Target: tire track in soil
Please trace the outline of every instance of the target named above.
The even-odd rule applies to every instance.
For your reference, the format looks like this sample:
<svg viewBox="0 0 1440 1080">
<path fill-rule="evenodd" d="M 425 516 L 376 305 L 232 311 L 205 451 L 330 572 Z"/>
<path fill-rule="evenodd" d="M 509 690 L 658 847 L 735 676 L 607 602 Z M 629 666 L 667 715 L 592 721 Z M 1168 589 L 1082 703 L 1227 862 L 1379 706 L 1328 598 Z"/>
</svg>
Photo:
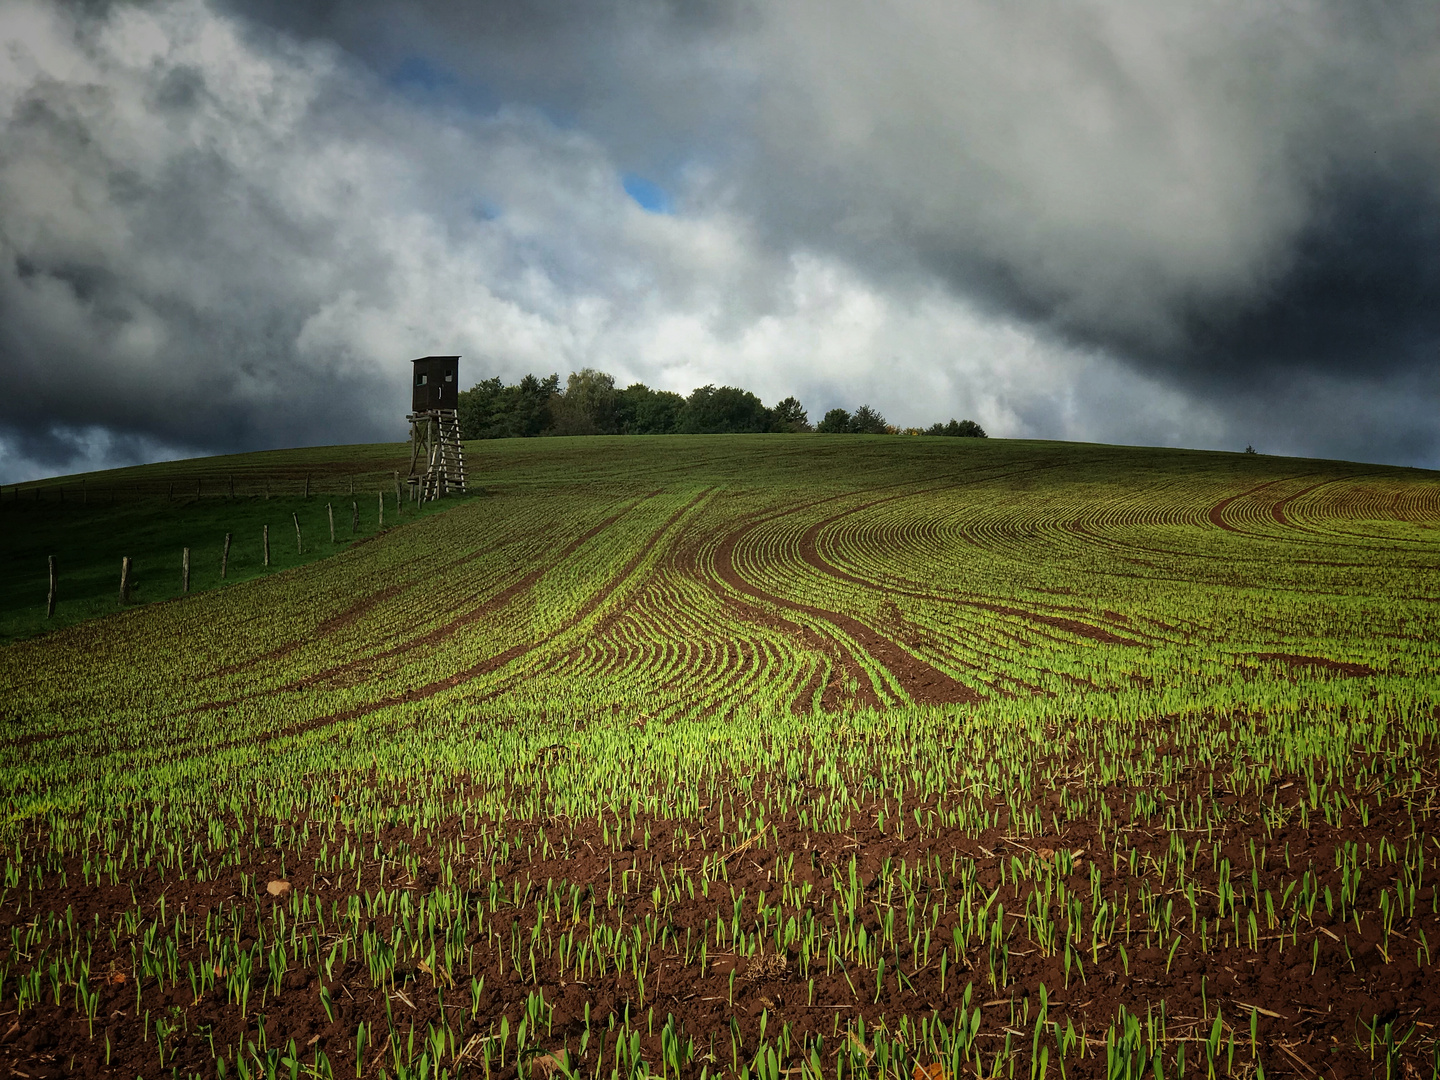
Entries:
<svg viewBox="0 0 1440 1080">
<path fill-rule="evenodd" d="M 1345 677 L 1353 678 L 1371 676 L 1379 673 L 1368 664 L 1354 662 L 1338 661 L 1330 658 L 1286 653 L 1272 652 L 1247 654 L 1252 658 L 1259 660 L 1281 662 L 1293 668 L 1315 668 Z"/>
<path fill-rule="evenodd" d="M 1040 623 L 1106 644 L 1146 647 L 1146 643 L 1119 636 L 1106 629 L 1079 620 L 1058 616 L 1046 615 L 992 602 L 887 586 L 858 577 L 827 561 L 818 550 L 818 535 L 823 528 L 854 512 L 884 502 L 907 497 L 902 495 L 859 506 L 811 525 L 801 536 L 799 543 L 801 559 L 814 569 L 835 579 L 888 594 L 978 609 Z"/>
<path fill-rule="evenodd" d="M 211 674 L 211 678 L 224 677 L 240 673 L 260 665 L 282 659 L 305 645 L 332 635 L 353 624 L 375 607 L 414 587 L 416 582 L 394 584 L 362 598 L 338 614 L 318 624 L 309 635 L 290 641 L 244 661 L 217 669 Z"/>
<path fill-rule="evenodd" d="M 856 641 L 873 658 L 886 668 L 905 693 L 917 704 L 977 703 L 984 699 L 974 690 L 916 657 L 888 638 L 850 616 L 794 601 L 765 591 L 745 580 L 735 568 L 733 555 L 736 544 L 757 526 L 757 522 L 742 527 L 725 537 L 715 551 L 716 573 L 730 586 L 745 595 L 789 610 L 800 611 L 832 624 Z M 862 687 L 870 684 L 871 690 L 866 703 L 878 708 L 879 699 L 870 676 L 846 650 L 847 674 L 864 676 L 857 680 Z"/>
<path fill-rule="evenodd" d="M 821 695 L 821 709 L 838 712 L 845 703 L 842 674 L 855 681 L 857 698 L 862 706 L 879 709 L 882 705 L 870 676 L 851 651 L 836 639 L 821 634 L 808 625 L 785 619 L 772 611 L 740 600 L 716 586 L 712 578 L 700 570 L 698 558 L 694 552 L 687 552 L 688 561 L 677 566 L 708 587 L 720 601 L 723 607 L 746 621 L 781 631 L 800 640 L 832 661 L 832 668 Z M 855 492 L 845 492 L 804 502 L 780 511 L 762 510 L 742 520 L 746 523 L 720 543 L 720 547 L 762 524 L 823 504 L 852 496 Z M 728 584 L 752 596 L 786 606 L 790 602 L 755 591 L 733 569 L 733 542 L 726 554 L 734 580 L 728 580 L 717 564 L 716 573 Z M 823 677 L 823 672 L 818 672 L 805 683 L 790 705 L 792 713 L 803 712 L 802 698 L 813 695 Z M 904 481 L 871 490 L 883 490 L 914 486 L 915 481 Z M 1058 463 L 1020 471 L 1026 472 L 1055 467 Z M 952 484 L 924 490 L 938 490 L 963 485 Z M 823 620 L 833 614 L 814 609 Z M 997 476 L 986 476 L 970 482 L 993 479 Z M 803 606 L 794 606 L 791 610 L 804 610 Z"/>
<path fill-rule="evenodd" d="M 1276 522 L 1296 531 L 1310 534 L 1322 538 L 1314 541 L 1295 539 L 1295 543 L 1306 543 L 1318 546 L 1334 546 L 1337 542 L 1336 537 L 1358 538 L 1373 541 L 1380 539 L 1373 534 L 1355 533 L 1335 528 L 1329 529 L 1316 528 L 1294 521 L 1286 512 L 1286 507 L 1301 497 L 1323 487 L 1333 484 L 1353 481 L 1380 474 L 1360 473 L 1360 474 L 1332 477 L 1285 497 L 1271 507 L 1271 514 Z M 1410 549 L 1393 545 L 1392 541 L 1403 538 L 1384 537 L 1387 545 L 1380 550 L 1403 552 Z M 1354 566 L 1361 564 L 1328 562 L 1306 560 L 1316 565 Z M 1405 540 L 1406 544 L 1418 541 Z"/>
<path fill-rule="evenodd" d="M 680 519 L 709 495 L 713 489 L 706 489 L 672 514 L 651 536 L 641 548 L 605 586 L 585 602 L 561 628 L 546 638 L 534 642 L 522 643 L 450 676 L 407 691 L 258 736 L 249 741 L 266 742 L 301 734 L 374 713 L 388 707 L 420 701 L 502 668 L 583 622 L 631 575 L 660 540 Z M 634 508 L 642 499 L 603 522 L 588 534 L 566 548 L 568 553 Z M 545 571 L 541 570 L 526 576 L 537 578 Z"/>
<path fill-rule="evenodd" d="M 854 678 L 862 705 L 879 708 L 880 702 L 863 667 L 847 649 L 834 639 L 818 633 L 811 626 L 784 618 L 774 612 L 739 599 L 721 588 L 712 576 L 702 571 L 698 546 L 684 548 L 673 557 L 672 563 L 676 571 L 704 585 L 716 598 L 725 612 L 736 620 L 767 628 L 803 642 L 808 648 L 827 657 L 833 664 L 828 678 L 822 685 L 823 669 L 810 676 L 792 699 L 790 708 L 793 716 L 806 712 L 816 690 L 822 689 L 820 708 L 838 712 L 845 704 L 842 673 Z M 762 513 L 751 519 L 746 527 L 752 527 L 769 517 Z"/>
<path fill-rule="evenodd" d="M 760 524 L 854 494 L 847 493 L 811 501 L 776 513 L 762 513 L 725 538 L 716 550 L 717 574 L 733 588 L 758 599 L 813 615 L 850 633 L 872 657 L 880 661 L 911 698 L 918 704 L 975 703 L 984 700 L 983 695 L 910 653 L 899 644 L 849 616 L 783 599 L 751 585 L 733 568 L 734 543 Z M 967 478 L 962 481 L 886 496 L 847 510 L 822 521 L 821 525 L 862 509 L 887 502 L 1065 466 L 1066 462 L 1056 461 L 1018 470 Z M 871 678 L 850 651 L 834 640 L 825 652 L 840 663 L 861 689 L 862 703 L 876 708 L 880 704 Z M 832 709 L 836 703 L 839 672 L 834 672 L 822 696 L 821 708 Z M 890 489 L 915 486 L 909 482 L 885 486 Z M 805 689 L 812 693 L 817 677 L 808 681 Z M 759 609 L 767 620 L 778 620 L 772 613 Z M 951 602 L 960 602 L 952 597 L 934 597 Z M 878 587 L 854 578 L 866 588 Z M 723 597 L 728 603 L 737 604 L 733 597 Z M 827 564 L 816 568 L 829 573 Z M 803 628 L 807 636 L 814 633 L 807 627 Z"/>
<path fill-rule="evenodd" d="M 1329 484 L 1337 482 L 1340 478 L 1333 478 L 1310 485 L 1299 491 L 1286 496 L 1271 506 L 1270 510 L 1272 519 L 1282 526 L 1300 531 L 1316 533 L 1317 531 L 1298 524 L 1290 519 L 1285 512 L 1285 507 L 1301 497 Z"/>
<path fill-rule="evenodd" d="M 1223 517 L 1224 511 L 1234 502 L 1285 481 L 1303 478 L 1314 473 L 1297 476 L 1277 478 L 1223 499 L 1211 506 L 1207 516 L 1211 523 L 1224 530 L 1249 535 L 1268 536 L 1262 533 L 1257 534 L 1225 521 Z M 1282 517 L 1275 519 L 1284 524 L 1288 524 Z M 1272 517 L 1274 508 L 1272 505 Z"/>
<path fill-rule="evenodd" d="M 417 578 L 409 581 L 399 582 L 361 598 L 340 613 L 318 624 L 312 632 L 246 660 L 216 670 L 208 677 L 217 678 L 237 674 L 266 663 L 281 659 L 304 646 L 339 632 L 352 625 L 374 608 L 422 584 L 425 579 Z M 512 539 L 483 550 L 477 550 L 436 567 L 432 574 L 443 576 L 477 559 L 483 554 L 488 554 L 520 542 Z M 374 537 L 367 537 L 353 543 L 352 547 L 373 541 Z"/>
<path fill-rule="evenodd" d="M 1348 475 L 1324 480 L 1282 498 L 1269 506 L 1268 515 L 1274 522 L 1297 533 L 1307 533 L 1320 539 L 1306 539 L 1296 536 L 1286 537 L 1284 542 L 1314 546 L 1333 547 L 1336 543 L 1327 532 L 1299 524 L 1291 520 L 1284 510 L 1286 506 L 1302 496 L 1328 484 L 1354 478 Z M 1232 502 L 1279 483 L 1301 479 L 1318 474 L 1306 473 L 1274 480 L 1221 500 L 1209 509 L 1208 516 L 1212 523 L 1225 530 L 1263 539 L 1276 540 L 1281 539 L 1272 534 L 1244 529 L 1223 520 L 1223 512 Z"/>
<path fill-rule="evenodd" d="M 448 622 L 421 635 L 375 654 L 354 659 L 311 674 L 275 688 L 224 700 L 204 703 L 185 711 L 190 714 L 213 711 L 249 701 L 307 688 L 319 682 L 427 645 L 437 644 L 506 605 L 517 596 L 533 587 L 539 579 L 562 563 L 584 544 L 595 537 L 648 499 L 661 493 L 657 490 L 625 507 L 569 542 L 553 560 L 521 577 L 475 607 Z"/>
</svg>

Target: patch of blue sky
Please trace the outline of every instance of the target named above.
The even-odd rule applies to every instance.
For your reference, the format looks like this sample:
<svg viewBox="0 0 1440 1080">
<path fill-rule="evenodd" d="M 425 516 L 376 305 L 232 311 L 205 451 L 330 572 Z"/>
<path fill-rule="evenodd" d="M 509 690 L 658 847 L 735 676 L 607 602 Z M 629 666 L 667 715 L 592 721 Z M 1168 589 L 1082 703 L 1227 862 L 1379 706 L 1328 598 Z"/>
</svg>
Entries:
<svg viewBox="0 0 1440 1080">
<path fill-rule="evenodd" d="M 622 175 L 622 183 L 625 191 L 635 202 L 648 212 L 666 214 L 672 213 L 673 208 L 670 196 L 661 186 L 646 178 L 633 174 L 627 173 Z"/>
<path fill-rule="evenodd" d="M 396 87 L 430 93 L 455 88 L 457 81 L 454 75 L 421 56 L 410 56 L 405 59 L 392 71 L 389 81 Z"/>
<path fill-rule="evenodd" d="M 455 73 L 422 56 L 412 55 L 400 62 L 390 73 L 388 81 L 392 87 L 407 95 L 456 106 L 475 114 L 492 114 L 500 108 L 502 101 L 490 87 L 482 81 L 468 78 L 463 79 Z"/>
</svg>

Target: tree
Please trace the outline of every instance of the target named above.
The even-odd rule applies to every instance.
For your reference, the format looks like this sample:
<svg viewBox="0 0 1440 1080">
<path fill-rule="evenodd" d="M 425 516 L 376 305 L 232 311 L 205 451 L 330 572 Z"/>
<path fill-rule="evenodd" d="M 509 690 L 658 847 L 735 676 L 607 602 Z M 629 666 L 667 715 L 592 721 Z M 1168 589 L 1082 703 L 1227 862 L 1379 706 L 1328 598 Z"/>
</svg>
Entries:
<svg viewBox="0 0 1440 1080">
<path fill-rule="evenodd" d="M 673 434 L 678 430 L 680 416 L 686 401 L 680 394 L 667 391 L 655 391 L 639 381 L 616 393 L 616 419 L 620 433 L 650 435 Z"/>
<path fill-rule="evenodd" d="M 771 409 L 772 425 L 771 430 L 778 432 L 810 432 L 813 426 L 808 422 L 806 411 L 797 398 L 791 396 L 784 399 Z"/>
<path fill-rule="evenodd" d="M 683 433 L 739 433 L 768 431 L 771 423 L 771 414 L 754 394 L 736 387 L 723 386 L 718 388 L 711 384 L 694 390 L 687 400 L 680 417 L 678 430 Z"/>
<path fill-rule="evenodd" d="M 832 434 L 849 433 L 851 429 L 851 416 L 848 411 L 842 408 L 834 408 L 827 411 L 822 420 L 816 427 L 817 433 Z"/>
<path fill-rule="evenodd" d="M 616 394 L 613 376 L 590 368 L 569 374 L 565 393 L 552 400 L 553 435 L 570 435 L 614 434 L 618 430 L 616 420 Z"/>
<path fill-rule="evenodd" d="M 887 434 L 889 430 L 887 422 L 881 413 L 867 405 L 861 405 L 851 417 L 849 430 L 853 433 L 862 434 Z"/>
<path fill-rule="evenodd" d="M 462 439 L 469 440 L 498 437 L 493 433 L 505 388 L 500 377 L 492 377 L 457 395 L 457 409 Z"/>
<path fill-rule="evenodd" d="M 553 373 L 541 380 L 528 373 L 515 388 L 509 415 L 510 435 L 518 437 L 533 437 L 548 434 L 551 421 L 551 402 L 559 394 L 557 373 Z"/>
<path fill-rule="evenodd" d="M 936 423 L 924 433 L 928 435 L 986 438 L 987 434 L 979 424 L 971 420 L 957 421 L 953 418 L 946 424 Z"/>
<path fill-rule="evenodd" d="M 551 424 L 549 402 L 558 392 L 558 376 L 553 374 L 542 380 L 527 374 L 518 385 L 504 386 L 499 376 L 486 379 L 458 395 L 457 403 L 462 439 L 480 439 L 533 436 L 544 434 Z"/>
</svg>

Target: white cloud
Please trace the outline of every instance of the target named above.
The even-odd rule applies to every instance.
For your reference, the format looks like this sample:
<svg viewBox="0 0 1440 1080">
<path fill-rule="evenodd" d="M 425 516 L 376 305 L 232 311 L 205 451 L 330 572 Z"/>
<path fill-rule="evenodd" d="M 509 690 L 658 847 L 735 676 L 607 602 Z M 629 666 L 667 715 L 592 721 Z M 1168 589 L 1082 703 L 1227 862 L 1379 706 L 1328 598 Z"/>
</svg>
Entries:
<svg viewBox="0 0 1440 1080">
<path fill-rule="evenodd" d="M 1274 117 L 1314 83 L 1314 65 L 1262 77 L 1285 100 L 1255 118 L 1225 96 L 1227 80 L 1261 77 L 1221 48 L 1248 18 L 1236 8 L 1219 32 L 1176 9 L 1118 21 L 1102 6 L 1035 24 L 986 6 L 893 9 L 883 19 L 856 6 L 834 21 L 803 2 L 774 9 L 780 37 L 739 32 L 733 50 L 706 49 L 706 79 L 733 66 L 737 101 L 766 100 L 752 161 L 681 167 L 667 183 L 676 212 L 649 214 L 628 197 L 606 127 L 561 127 L 521 102 L 482 113 L 402 94 L 334 45 L 264 32 L 203 0 L 113 5 L 94 20 L 60 4 L 15 0 L 0 32 L 0 432 L 0 472 L 9 477 L 96 460 L 110 431 L 123 447 L 221 449 L 400 437 L 409 357 L 437 351 L 464 354 L 464 380 L 595 367 L 677 391 L 708 382 L 745 385 L 769 401 L 797 393 L 812 412 L 869 402 L 903 425 L 970 416 L 998 435 L 1223 445 L 1250 422 L 1044 328 L 1097 319 L 1174 334 L 1177 298 L 1250 289 L 1284 253 L 1308 207 L 1302 155 L 1287 133 L 1317 122 L 1308 113 L 1288 126 Z M 1052 301 L 1044 321 L 1013 314 L 894 254 L 907 246 L 969 251 Z M 1187 81 L 1175 69 L 1204 62 L 1219 67 Z M 1413 91 L 1395 124 L 1428 105 Z M 1028 52 L 996 51 L 1010 36 L 1025 36 Z M 676 102 L 666 122 L 679 124 L 696 103 Z"/>
</svg>

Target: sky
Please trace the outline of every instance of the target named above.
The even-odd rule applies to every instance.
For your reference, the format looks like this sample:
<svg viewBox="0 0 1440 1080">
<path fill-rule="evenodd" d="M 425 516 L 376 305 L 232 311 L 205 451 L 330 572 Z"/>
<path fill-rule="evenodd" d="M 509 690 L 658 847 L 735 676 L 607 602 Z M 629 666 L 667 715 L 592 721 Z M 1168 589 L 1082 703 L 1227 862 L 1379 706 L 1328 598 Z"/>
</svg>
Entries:
<svg viewBox="0 0 1440 1080">
<path fill-rule="evenodd" d="M 1425 0 L 1360 5 L 1350 0 L 1123 0 L 586 0 L 407 0 L 0 0 L 0 483 L 174 457 L 276 447 L 404 439 L 411 357 L 460 353 L 462 383 L 591 368 L 679 393 L 707 383 L 741 385 L 770 403 L 795 394 L 811 414 L 868 403 L 900 426 L 971 417 L 996 436 L 1261 451 L 1440 468 L 1440 4 Z"/>
</svg>

